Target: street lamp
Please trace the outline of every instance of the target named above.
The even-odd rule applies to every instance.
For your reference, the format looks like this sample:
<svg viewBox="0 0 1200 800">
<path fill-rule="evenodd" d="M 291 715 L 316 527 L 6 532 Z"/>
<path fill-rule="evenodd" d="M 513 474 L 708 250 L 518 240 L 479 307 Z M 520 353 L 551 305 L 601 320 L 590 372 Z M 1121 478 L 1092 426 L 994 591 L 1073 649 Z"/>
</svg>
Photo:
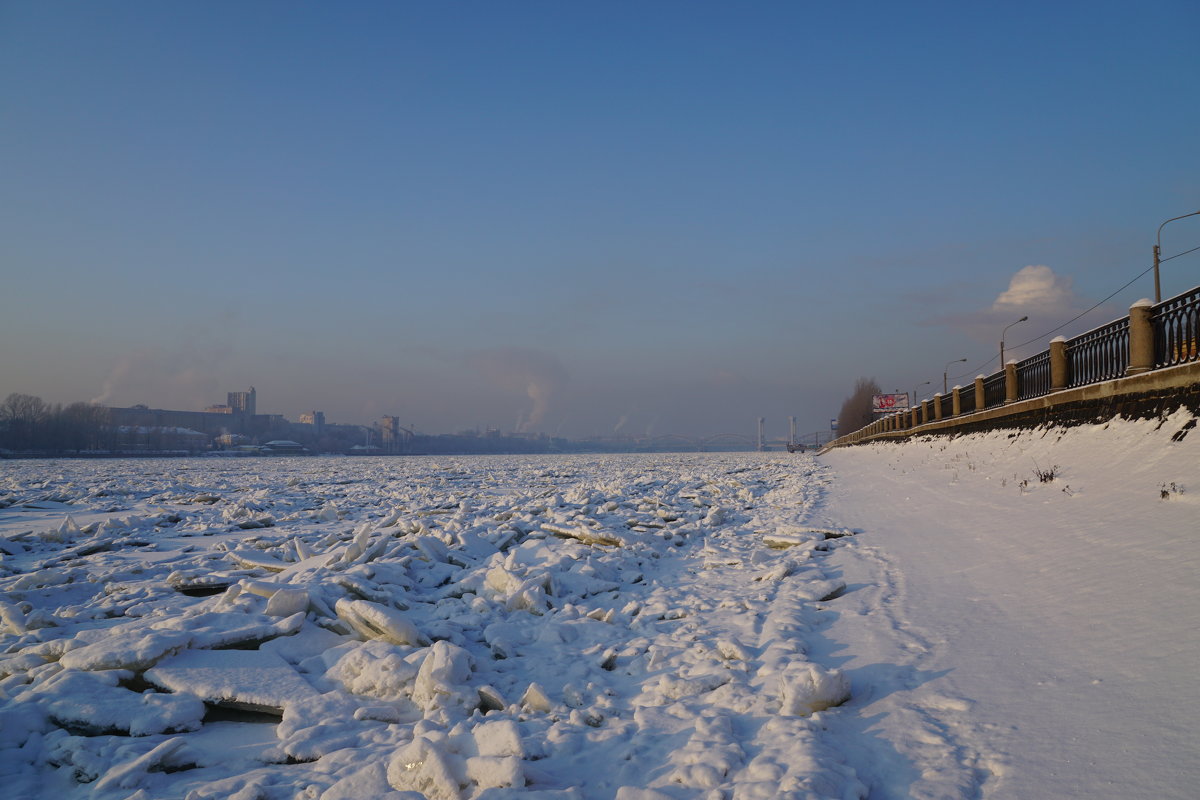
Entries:
<svg viewBox="0 0 1200 800">
<path fill-rule="evenodd" d="M 1000 344 L 1000 369 L 1004 370 L 1005 366 L 1004 355 L 1005 346 L 1004 341 L 1008 329 L 1021 322 L 1027 321 L 1028 317 L 1024 316 L 1015 322 L 1005 327 L 1002 333 Z"/>
<path fill-rule="evenodd" d="M 923 386 L 927 385 L 931 385 L 932 381 L 927 381 L 918 385 L 913 391 L 912 407 L 916 407 L 916 400 L 918 389 Z"/>
<path fill-rule="evenodd" d="M 1155 304 L 1161 303 L 1160 275 L 1159 270 L 1161 247 L 1161 230 L 1169 222 L 1196 215 L 1200 215 L 1200 211 L 1194 212 L 1173 218 L 1167 220 L 1159 226 L 1156 239 L 1156 244 L 1153 251 L 1153 263 L 1155 294 Z"/>
<path fill-rule="evenodd" d="M 955 363 L 966 362 L 968 358 L 961 358 L 950 361 L 946 365 L 943 375 L 943 395 L 948 394 L 948 389 L 947 385 L 948 379 L 948 369 L 949 365 Z"/>
</svg>

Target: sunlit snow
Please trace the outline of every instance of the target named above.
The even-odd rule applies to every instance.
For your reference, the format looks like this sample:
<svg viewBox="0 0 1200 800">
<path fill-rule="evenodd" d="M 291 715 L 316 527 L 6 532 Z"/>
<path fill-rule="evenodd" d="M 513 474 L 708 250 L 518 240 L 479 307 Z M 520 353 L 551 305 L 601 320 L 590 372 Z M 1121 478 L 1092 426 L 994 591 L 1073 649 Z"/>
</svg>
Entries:
<svg viewBox="0 0 1200 800">
<path fill-rule="evenodd" d="M 621 798 L 775 798 L 1030 797 L 1059 780 L 1046 764 L 1025 761 L 1021 735 L 1051 742 L 1061 731 L 1026 707 L 1046 672 L 1047 636 L 1094 618 L 1120 650 L 1119 636 L 1135 633 L 1142 674 L 1156 678 L 1145 697 L 1166 725 L 1199 710 L 1196 696 L 1175 698 L 1198 647 L 1166 640 L 1197 617 L 1197 437 L 1171 438 L 1190 418 L 1178 414 L 1166 423 L 1126 423 L 1054 433 L 1000 434 L 856 449 L 820 458 L 788 453 L 465 458 L 34 461 L 0 464 L 0 768 L 9 796 L 75 798 Z M 1059 642 L 1091 683 L 1062 690 L 1086 705 L 1060 726 L 1101 718 L 1102 691 L 1125 713 L 1123 657 L 1090 658 Z M 1192 582 L 1157 601 L 1116 609 L 1145 573 Z M 1197 775 L 1194 763 L 1169 776 L 1142 771 L 1144 792 L 1077 796 L 1166 797 Z M 997 655 L 1033 661 L 1021 701 L 1002 695 L 1020 685 Z M 1030 483 L 1034 460 L 1056 458 L 1062 475 L 1051 484 Z M 1095 791 L 1099 767 L 1067 763 L 1058 770 Z M 1124 731 L 1154 742 L 1169 736 L 1135 717 Z M 1026 636 L 1013 619 L 1053 601 Z M 994 627 L 954 639 L 955 620 Z M 1153 558 L 1154 568 L 1110 573 L 1137 558 Z M 1027 596 L 1006 612 L 1004 585 Z"/>
</svg>

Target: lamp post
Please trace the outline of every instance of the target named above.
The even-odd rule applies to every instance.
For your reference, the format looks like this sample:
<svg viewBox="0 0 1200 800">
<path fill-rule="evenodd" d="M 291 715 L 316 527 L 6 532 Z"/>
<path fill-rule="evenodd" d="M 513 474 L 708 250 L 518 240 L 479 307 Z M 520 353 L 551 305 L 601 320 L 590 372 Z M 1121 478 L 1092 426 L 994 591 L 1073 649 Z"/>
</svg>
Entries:
<svg viewBox="0 0 1200 800">
<path fill-rule="evenodd" d="M 943 375 L 943 395 L 948 394 L 948 369 L 949 365 L 955 363 L 966 362 L 968 358 L 961 358 L 950 361 L 946 364 Z"/>
<path fill-rule="evenodd" d="M 1156 242 L 1153 252 L 1153 264 L 1155 295 L 1155 304 L 1161 303 L 1160 274 L 1159 270 L 1161 247 L 1161 230 L 1169 222 L 1192 216 L 1200 215 L 1200 211 L 1194 212 L 1173 218 L 1167 220 L 1159 226 L 1156 238 Z"/>
<path fill-rule="evenodd" d="M 1002 333 L 1000 344 L 1000 369 L 1004 370 L 1005 366 L 1004 355 L 1005 347 L 1004 340 L 1008 329 L 1021 322 L 1027 321 L 1028 317 L 1023 315 L 1019 320 L 1005 327 Z"/>
<path fill-rule="evenodd" d="M 918 385 L 913 391 L 913 396 L 912 400 L 911 407 L 916 408 L 916 400 L 918 389 L 923 386 L 927 385 L 931 385 L 932 381 L 927 381 L 923 383 Z"/>
</svg>

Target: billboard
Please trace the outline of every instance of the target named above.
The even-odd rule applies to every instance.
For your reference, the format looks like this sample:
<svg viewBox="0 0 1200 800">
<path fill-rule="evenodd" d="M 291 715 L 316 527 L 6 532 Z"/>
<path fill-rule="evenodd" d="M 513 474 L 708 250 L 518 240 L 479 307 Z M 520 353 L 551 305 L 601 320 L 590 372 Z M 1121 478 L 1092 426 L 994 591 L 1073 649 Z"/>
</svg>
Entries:
<svg viewBox="0 0 1200 800">
<path fill-rule="evenodd" d="M 909 409 L 909 397 L 907 393 L 900 393 L 898 394 L 877 394 L 873 395 L 873 412 L 878 414 L 885 413 L 891 413 Z"/>
</svg>

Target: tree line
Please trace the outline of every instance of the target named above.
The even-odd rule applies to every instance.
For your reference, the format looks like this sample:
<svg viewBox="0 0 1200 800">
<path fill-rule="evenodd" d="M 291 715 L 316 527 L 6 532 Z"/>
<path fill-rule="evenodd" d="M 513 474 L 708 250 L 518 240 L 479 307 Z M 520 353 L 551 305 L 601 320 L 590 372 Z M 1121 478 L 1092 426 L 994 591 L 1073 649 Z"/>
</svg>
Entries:
<svg viewBox="0 0 1200 800">
<path fill-rule="evenodd" d="M 109 411 L 105 407 L 79 401 L 68 405 L 46 403 L 39 397 L 18 393 L 11 393 L 0 406 L 0 449 L 22 452 L 29 451 L 60 453 L 78 451 L 112 449 L 116 442 L 116 432 L 111 425 Z"/>
<path fill-rule="evenodd" d="M 844 435 L 856 431 L 872 423 L 875 418 L 873 407 L 873 396 L 882 393 L 880 387 L 874 378 L 860 378 L 856 383 L 853 391 L 843 402 L 838 417 L 838 435 Z"/>
</svg>

